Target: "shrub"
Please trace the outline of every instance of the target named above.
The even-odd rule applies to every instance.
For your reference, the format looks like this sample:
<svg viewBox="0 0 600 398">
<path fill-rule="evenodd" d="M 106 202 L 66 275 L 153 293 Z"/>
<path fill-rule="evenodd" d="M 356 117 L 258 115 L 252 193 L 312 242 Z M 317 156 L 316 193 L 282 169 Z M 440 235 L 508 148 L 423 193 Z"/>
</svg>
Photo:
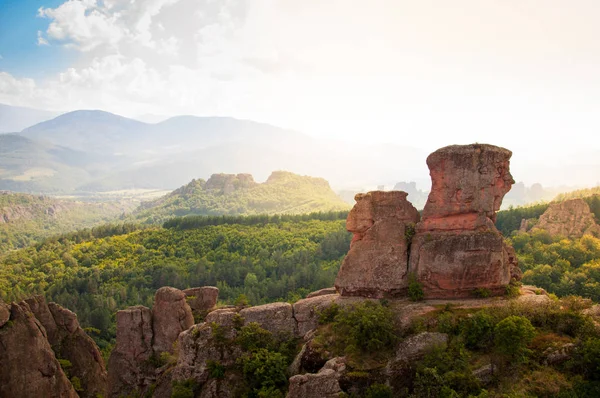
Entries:
<svg viewBox="0 0 600 398">
<path fill-rule="evenodd" d="M 493 317 L 488 313 L 484 311 L 480 311 L 465 319 L 461 323 L 462 334 L 466 347 L 473 349 L 480 349 L 488 347 L 491 343 L 493 335 L 494 323 Z"/>
<path fill-rule="evenodd" d="M 195 394 L 195 390 L 196 390 L 198 386 L 196 382 L 192 379 L 181 381 L 172 381 L 172 389 L 171 398 L 194 398 Z"/>
<path fill-rule="evenodd" d="M 340 310 L 339 304 L 333 304 L 323 309 L 318 313 L 319 319 L 319 324 L 325 324 L 332 323 L 338 314 Z"/>
<path fill-rule="evenodd" d="M 494 340 L 497 348 L 500 353 L 508 356 L 514 359 L 522 359 L 528 353 L 527 346 L 531 341 L 535 335 L 535 329 L 527 318 L 513 315 L 504 319 L 497 324 L 494 330 Z"/>
<path fill-rule="evenodd" d="M 476 297 L 481 298 L 487 298 L 491 296 L 491 292 L 489 289 L 485 288 L 478 288 L 473 291 L 473 295 Z"/>
<path fill-rule="evenodd" d="M 520 294 L 520 289 L 521 283 L 517 281 L 513 280 L 506 286 L 506 289 L 505 293 L 507 297 L 512 298 L 518 297 Z"/>
<path fill-rule="evenodd" d="M 219 361 L 209 360 L 207 362 L 207 368 L 209 373 L 209 377 L 217 379 L 222 379 L 225 375 L 225 368 Z"/>
<path fill-rule="evenodd" d="M 390 387 L 384 384 L 374 383 L 366 390 L 365 394 L 365 398 L 391 398 L 394 396 L 392 391 Z"/>
<path fill-rule="evenodd" d="M 253 352 L 259 349 L 264 349 L 273 348 L 275 344 L 275 340 L 271 332 L 261 328 L 259 324 L 255 322 L 252 322 L 241 328 L 236 338 L 236 343 L 240 345 L 245 350 Z"/>
<path fill-rule="evenodd" d="M 423 285 L 416 280 L 416 276 L 414 274 L 410 274 L 408 280 L 409 283 L 408 288 L 409 298 L 413 301 L 418 301 L 423 300 L 424 296 L 424 292 L 422 286 Z"/>
<path fill-rule="evenodd" d="M 576 365 L 588 379 L 593 380 L 600 381 L 600 339 L 596 338 L 589 338 L 578 347 L 574 361 Z"/>
<path fill-rule="evenodd" d="M 378 303 L 367 301 L 341 310 L 335 317 L 333 325 L 333 331 L 350 350 L 353 347 L 363 351 L 376 351 L 391 348 L 397 339 L 394 324 L 394 320 L 392 311 Z"/>
<path fill-rule="evenodd" d="M 235 306 L 240 307 L 245 307 L 250 305 L 249 301 L 246 295 L 245 294 L 241 294 L 235 299 L 234 304 Z"/>
<path fill-rule="evenodd" d="M 81 380 L 77 377 L 75 376 L 70 379 L 70 380 L 73 387 L 77 392 L 82 392 L 83 390 L 81 383 Z"/>
<path fill-rule="evenodd" d="M 253 352 L 245 355 L 239 358 L 237 363 L 241 365 L 244 377 L 250 387 L 256 390 L 272 387 L 278 389 L 285 386 L 288 379 L 286 374 L 287 370 L 287 360 L 282 354 L 275 352 L 269 351 L 263 348 L 261 348 Z"/>
</svg>

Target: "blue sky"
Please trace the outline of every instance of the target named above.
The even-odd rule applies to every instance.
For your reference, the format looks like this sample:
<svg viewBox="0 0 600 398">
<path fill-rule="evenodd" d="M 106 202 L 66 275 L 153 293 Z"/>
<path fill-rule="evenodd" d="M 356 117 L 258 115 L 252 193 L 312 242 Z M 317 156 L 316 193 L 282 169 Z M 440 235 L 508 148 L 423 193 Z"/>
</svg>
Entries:
<svg viewBox="0 0 600 398">
<path fill-rule="evenodd" d="M 17 77 L 45 78 L 50 77 L 69 66 L 77 55 L 73 52 L 62 48 L 53 48 L 49 46 L 39 46 L 37 32 L 46 30 L 50 20 L 37 17 L 38 9 L 42 7 L 55 7 L 61 4 L 61 0 L 44 1 L 34 0 L 0 0 L 0 57 L 0 71 L 6 71 Z"/>
</svg>

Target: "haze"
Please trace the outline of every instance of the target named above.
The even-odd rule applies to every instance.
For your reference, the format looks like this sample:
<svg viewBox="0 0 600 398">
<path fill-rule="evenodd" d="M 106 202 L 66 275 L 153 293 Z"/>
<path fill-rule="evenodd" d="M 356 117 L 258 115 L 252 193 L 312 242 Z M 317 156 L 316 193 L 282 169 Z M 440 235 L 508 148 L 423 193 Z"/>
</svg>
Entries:
<svg viewBox="0 0 600 398">
<path fill-rule="evenodd" d="M 424 155 L 444 145 L 483 142 L 503 146 L 514 152 L 511 168 L 516 180 L 553 186 L 595 186 L 600 180 L 597 171 L 600 164 L 599 106 L 600 102 L 600 24 L 600 3 L 592 0 L 414 1 L 253 0 L 243 1 L 153 0 L 55 1 L 5 0 L 0 2 L 0 103 L 61 113 L 81 109 L 98 109 L 133 118 L 156 121 L 175 115 L 228 116 L 272 124 L 325 140 L 351 143 L 364 148 L 390 143 L 423 155 L 421 163 L 395 180 L 417 180 L 425 190 L 428 179 Z M 391 178 L 373 176 L 372 183 L 393 182 Z M 398 159 L 415 155 L 397 151 Z M 373 152 L 364 159 L 378 158 Z"/>
</svg>

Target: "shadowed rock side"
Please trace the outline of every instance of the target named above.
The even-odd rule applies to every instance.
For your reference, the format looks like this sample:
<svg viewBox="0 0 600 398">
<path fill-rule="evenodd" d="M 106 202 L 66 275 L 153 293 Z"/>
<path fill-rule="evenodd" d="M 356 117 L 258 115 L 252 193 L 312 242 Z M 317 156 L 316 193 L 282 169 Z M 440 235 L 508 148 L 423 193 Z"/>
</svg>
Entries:
<svg viewBox="0 0 600 398">
<path fill-rule="evenodd" d="M 347 230 L 354 234 L 349 251 L 342 264 L 335 283 L 336 288 L 342 295 L 380 298 L 398 295 L 406 291 L 408 284 L 407 272 L 408 266 L 408 243 L 406 235 L 407 226 L 412 227 L 419 219 L 419 213 L 406 199 L 407 193 L 399 191 L 375 191 L 365 194 L 357 194 L 355 198 L 357 202 L 349 214 L 347 220 Z"/>
<path fill-rule="evenodd" d="M 78 396 L 62 369 L 48 341 L 45 329 L 40 321 L 35 317 L 27 303 L 23 301 L 19 304 L 11 303 L 9 319 L 0 326 L 0 361 L 3 365 L 0 369 L 0 397 L 31 397 L 74 398 Z M 0 303 L 3 309 L 0 313 L 4 313 L 7 308 L 6 304 Z"/>
<path fill-rule="evenodd" d="M 446 298 L 471 296 L 476 288 L 484 288 L 495 294 L 502 294 L 512 278 L 521 279 L 513 249 L 506 246 L 502 236 L 494 225 L 495 219 L 503 198 L 514 182 L 509 170 L 509 161 L 512 153 L 506 149 L 484 144 L 473 144 L 462 146 L 448 146 L 433 153 L 426 159 L 432 180 L 432 189 L 423 212 L 423 217 L 416 227 L 416 234 L 412 241 L 409 270 L 423 286 L 426 298 Z"/>
<path fill-rule="evenodd" d="M 83 330 L 78 323 L 76 314 L 55 303 L 47 304 L 43 296 L 34 296 L 26 301 L 35 316 L 45 328 L 48 340 L 57 357 L 68 360 L 72 365 L 69 371 L 71 378 L 77 377 L 81 383 L 81 390 L 78 395 L 83 398 L 102 396 L 106 395 L 107 385 L 107 374 L 101 354 L 95 343 Z"/>
<path fill-rule="evenodd" d="M 188 329 L 194 324 L 194 320 L 191 309 L 186 300 L 186 294 L 180 290 L 170 287 L 162 287 L 156 292 L 152 315 L 153 341 L 153 350 L 158 353 L 163 352 L 173 352 L 173 344 L 177 339 L 181 332 Z"/>
<path fill-rule="evenodd" d="M 586 234 L 590 234 L 597 237 L 600 236 L 600 228 L 596 223 L 593 215 L 588 204 L 582 199 L 579 198 L 557 203 L 550 204 L 547 210 L 541 215 L 537 224 L 531 230 L 542 229 L 554 236 L 561 236 L 575 238 L 579 238 Z"/>
</svg>

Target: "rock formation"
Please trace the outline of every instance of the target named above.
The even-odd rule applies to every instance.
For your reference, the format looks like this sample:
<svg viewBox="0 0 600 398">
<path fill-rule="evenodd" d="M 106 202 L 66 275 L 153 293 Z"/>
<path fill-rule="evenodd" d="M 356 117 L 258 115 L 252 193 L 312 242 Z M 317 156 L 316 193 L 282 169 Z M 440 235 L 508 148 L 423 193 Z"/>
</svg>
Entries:
<svg viewBox="0 0 600 398">
<path fill-rule="evenodd" d="M 83 331 L 78 322 L 76 314 L 55 303 L 46 304 L 44 296 L 34 296 L 26 301 L 35 316 L 45 328 L 48 340 L 57 357 L 67 360 L 72 364 L 69 370 L 69 376 L 79 379 L 81 386 L 80 397 L 94 397 L 106 395 L 107 387 L 107 374 L 102 356 L 94 341 Z"/>
<path fill-rule="evenodd" d="M 48 341 L 45 328 L 39 320 L 35 317 L 28 304 L 24 301 L 18 304 L 14 303 L 10 306 L 10 318 L 0 328 L 0 360 L 2 364 L 0 371 L 0 397 L 59 397 L 74 398 L 79 396 L 63 371 Z M 3 303 L 2 307 L 7 308 Z"/>
<path fill-rule="evenodd" d="M 379 298 L 397 295 L 405 291 L 408 285 L 407 271 L 408 267 L 408 245 L 407 232 L 419 219 L 419 215 L 416 209 L 406 199 L 407 193 L 398 191 L 385 192 L 381 191 L 376 191 L 365 194 L 357 194 L 355 198 L 357 203 L 349 213 L 347 221 L 347 229 L 354 234 L 349 251 L 342 264 L 335 283 L 336 288 L 343 295 L 349 295 Z"/>
<path fill-rule="evenodd" d="M 201 287 L 186 289 L 182 291 L 186 295 L 186 299 L 194 315 L 202 316 L 208 311 L 214 308 L 217 304 L 219 289 L 215 287 L 207 286 L 205 287 Z"/>
<path fill-rule="evenodd" d="M 554 236 L 561 236 L 573 238 L 579 238 L 586 234 L 590 234 L 599 237 L 600 235 L 600 227 L 596 223 L 593 214 L 588 205 L 583 199 L 578 198 L 550 204 L 548 208 L 540 217 L 538 222 L 531 230 L 542 229 Z"/>
<path fill-rule="evenodd" d="M 177 339 L 181 332 L 188 329 L 194 324 L 194 320 L 191 309 L 187 302 L 185 293 L 180 290 L 170 287 L 162 287 L 156 292 L 152 314 L 153 342 L 153 349 L 156 353 L 165 352 L 173 352 L 173 344 Z"/>
<path fill-rule="evenodd" d="M 427 159 L 432 181 L 432 189 L 424 209 L 422 220 L 416 227 L 416 233 L 412 241 L 409 270 L 422 285 L 426 298 L 468 297 L 477 289 L 487 289 L 494 294 L 502 294 L 513 276 L 518 277 L 516 258 L 513 251 L 506 247 L 502 236 L 495 226 L 496 211 L 500 208 L 503 196 L 507 193 L 514 182 L 509 170 L 509 160 L 512 153 L 506 149 L 483 144 L 449 146 L 432 153 Z"/>
<path fill-rule="evenodd" d="M 509 170 L 510 151 L 490 145 L 474 144 L 470 145 L 445 147 L 431 154 L 427 159 L 432 181 L 432 187 L 420 221 L 416 209 L 407 201 L 405 192 L 372 192 L 356 195 L 356 203 L 347 218 L 347 229 L 354 234 L 349 252 L 342 264 L 335 285 L 341 295 L 380 298 L 406 295 L 410 274 L 423 286 L 426 298 L 469 297 L 475 289 L 487 289 L 494 294 L 502 294 L 512 278 L 521 279 L 514 250 L 506 246 L 494 223 L 503 198 L 514 182 Z M 415 224 L 416 235 L 412 236 L 411 224 Z"/>
</svg>

